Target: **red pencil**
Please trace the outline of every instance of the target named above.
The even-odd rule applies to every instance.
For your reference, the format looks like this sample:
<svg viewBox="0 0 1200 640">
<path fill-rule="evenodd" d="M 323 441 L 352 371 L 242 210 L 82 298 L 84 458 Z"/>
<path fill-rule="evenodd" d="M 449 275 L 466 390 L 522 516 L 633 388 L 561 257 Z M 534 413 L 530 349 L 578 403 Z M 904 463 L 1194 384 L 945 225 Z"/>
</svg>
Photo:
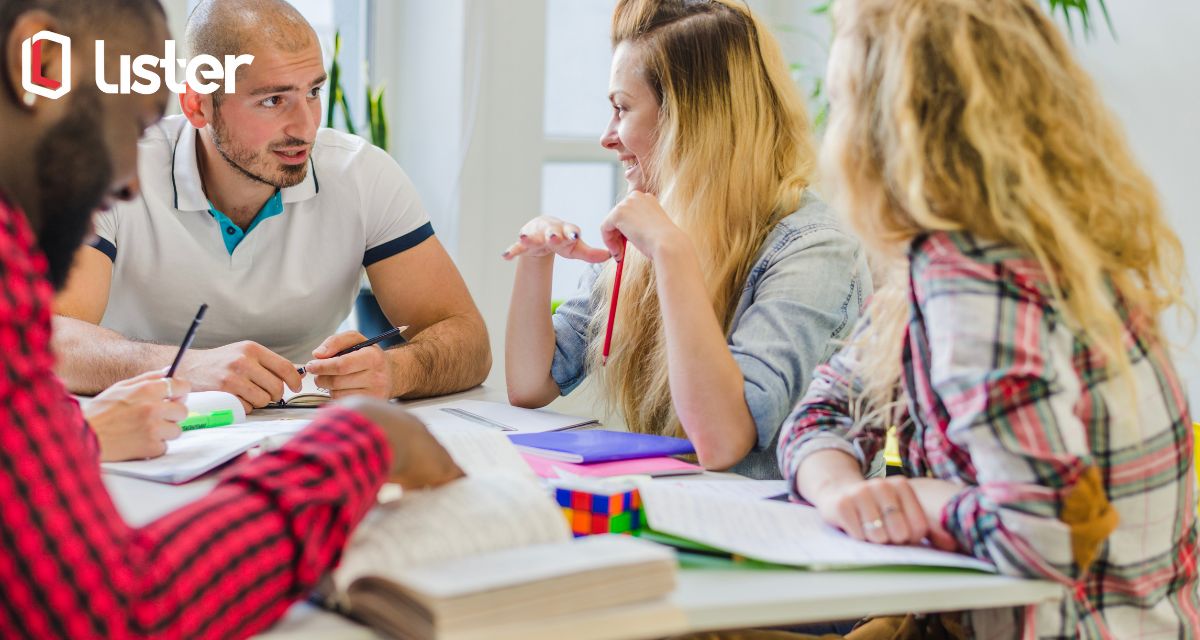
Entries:
<svg viewBox="0 0 1200 640">
<path fill-rule="evenodd" d="M 621 261 L 617 263 L 616 272 L 614 279 L 613 288 L 602 355 L 602 366 L 606 366 L 607 359 L 610 353 L 611 342 L 612 338 L 619 295 L 625 260 L 627 256 L 625 252 L 626 246 L 626 238 L 621 238 L 623 256 Z"/>
</svg>

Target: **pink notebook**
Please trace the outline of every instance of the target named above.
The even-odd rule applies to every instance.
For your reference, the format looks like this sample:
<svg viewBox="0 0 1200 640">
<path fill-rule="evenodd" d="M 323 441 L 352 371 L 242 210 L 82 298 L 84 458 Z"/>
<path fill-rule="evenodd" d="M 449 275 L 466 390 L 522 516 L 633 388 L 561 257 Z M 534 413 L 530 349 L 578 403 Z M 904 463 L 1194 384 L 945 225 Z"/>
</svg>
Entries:
<svg viewBox="0 0 1200 640">
<path fill-rule="evenodd" d="M 586 464 L 578 464 L 552 460 L 527 453 L 520 454 L 537 475 L 544 478 L 559 478 L 557 470 L 583 477 L 611 477 L 629 475 L 670 476 L 696 474 L 704 472 L 702 467 L 669 457 L 659 457 Z"/>
</svg>

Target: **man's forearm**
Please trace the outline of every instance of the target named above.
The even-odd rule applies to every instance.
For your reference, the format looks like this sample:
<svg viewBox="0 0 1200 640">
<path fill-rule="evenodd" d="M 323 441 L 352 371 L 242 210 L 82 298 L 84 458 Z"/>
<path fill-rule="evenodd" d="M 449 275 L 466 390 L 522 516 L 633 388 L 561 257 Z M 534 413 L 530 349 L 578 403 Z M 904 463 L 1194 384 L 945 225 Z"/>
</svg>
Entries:
<svg viewBox="0 0 1200 640">
<path fill-rule="evenodd" d="M 408 399 L 448 394 L 477 386 L 485 380 L 491 368 L 491 354 L 486 327 L 478 313 L 450 317 L 425 329 L 410 342 L 387 352 L 393 372 L 393 396 Z"/>
<path fill-rule="evenodd" d="M 115 332 L 78 319 L 55 315 L 53 325 L 53 346 L 57 359 L 56 372 L 72 393 L 83 395 L 95 395 L 118 381 L 130 378 L 143 372 L 169 366 L 177 348 L 132 341 Z"/>
</svg>

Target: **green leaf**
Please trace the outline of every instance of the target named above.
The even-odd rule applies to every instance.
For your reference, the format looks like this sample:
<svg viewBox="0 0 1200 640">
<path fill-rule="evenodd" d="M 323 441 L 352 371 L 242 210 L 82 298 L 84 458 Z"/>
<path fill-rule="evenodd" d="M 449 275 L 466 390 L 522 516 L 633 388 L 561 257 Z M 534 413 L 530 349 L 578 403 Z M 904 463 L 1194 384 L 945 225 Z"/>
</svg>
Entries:
<svg viewBox="0 0 1200 640">
<path fill-rule="evenodd" d="M 326 128 L 333 128 L 335 124 L 335 115 L 341 92 L 341 67 L 339 62 L 342 40 L 340 31 L 335 31 L 334 48 L 328 78 L 329 95 L 327 107 L 326 122 Z"/>
</svg>

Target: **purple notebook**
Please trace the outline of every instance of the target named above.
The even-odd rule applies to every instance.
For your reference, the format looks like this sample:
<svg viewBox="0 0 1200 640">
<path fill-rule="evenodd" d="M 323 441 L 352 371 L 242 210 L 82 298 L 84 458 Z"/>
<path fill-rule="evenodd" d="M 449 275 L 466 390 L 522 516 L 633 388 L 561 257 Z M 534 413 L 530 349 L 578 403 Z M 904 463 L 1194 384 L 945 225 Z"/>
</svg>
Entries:
<svg viewBox="0 0 1200 640">
<path fill-rule="evenodd" d="M 602 430 L 552 432 L 508 435 L 510 439 L 519 450 L 550 459 L 574 463 L 589 463 L 691 454 L 696 453 L 689 440 L 662 436 Z"/>
</svg>

